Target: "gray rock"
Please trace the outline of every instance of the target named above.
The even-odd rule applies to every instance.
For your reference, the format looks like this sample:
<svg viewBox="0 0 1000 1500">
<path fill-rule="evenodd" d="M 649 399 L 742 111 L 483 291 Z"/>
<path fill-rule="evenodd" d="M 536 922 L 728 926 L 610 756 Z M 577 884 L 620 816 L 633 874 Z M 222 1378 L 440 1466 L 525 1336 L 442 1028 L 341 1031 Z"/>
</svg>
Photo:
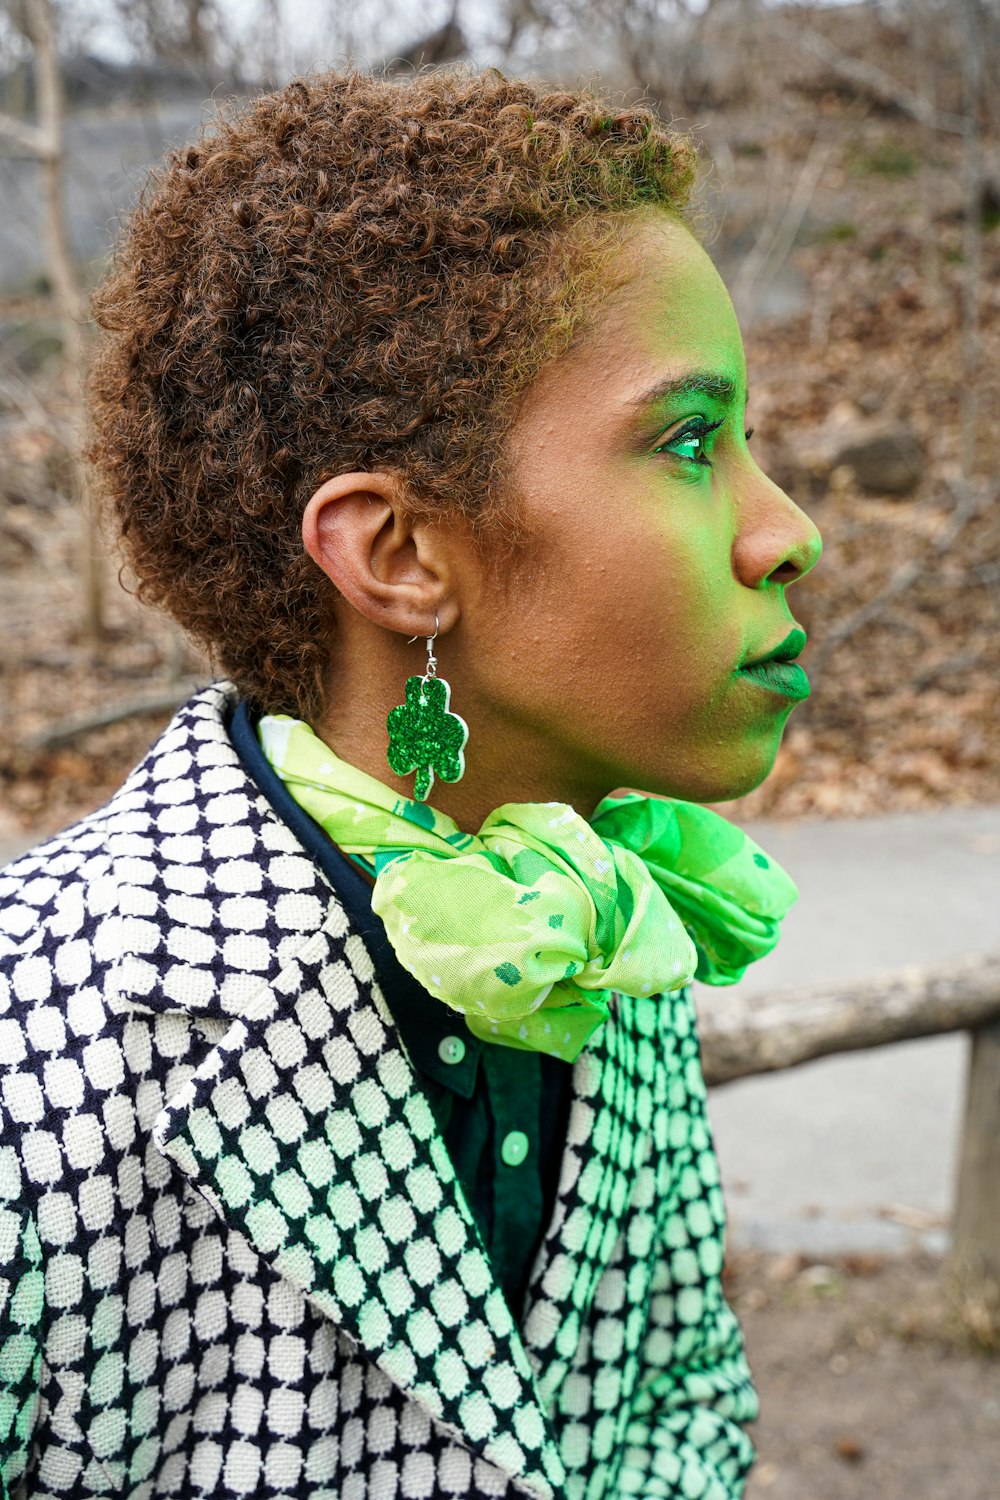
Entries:
<svg viewBox="0 0 1000 1500">
<path fill-rule="evenodd" d="M 840 403 L 821 426 L 801 429 L 789 445 L 774 452 L 768 469 L 774 479 L 791 493 L 815 500 L 821 499 L 837 489 L 837 471 L 849 472 L 857 484 L 866 491 L 887 497 L 904 497 L 915 491 L 926 466 L 924 451 L 914 431 L 899 419 L 883 415 L 861 416 L 853 403 Z"/>
<path fill-rule="evenodd" d="M 858 483 L 869 492 L 883 495 L 907 496 L 916 488 L 924 472 L 925 458 L 921 444 L 911 428 L 900 422 L 883 422 L 860 431 L 843 433 L 832 458 L 831 469 L 844 465 L 852 470 Z"/>
</svg>

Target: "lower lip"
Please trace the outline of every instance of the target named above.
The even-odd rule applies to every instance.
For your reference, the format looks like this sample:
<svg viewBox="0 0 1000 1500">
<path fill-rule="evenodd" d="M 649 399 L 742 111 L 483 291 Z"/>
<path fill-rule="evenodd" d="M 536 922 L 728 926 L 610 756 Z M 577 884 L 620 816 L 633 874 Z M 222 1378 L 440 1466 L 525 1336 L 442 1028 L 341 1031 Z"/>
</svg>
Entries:
<svg viewBox="0 0 1000 1500">
<path fill-rule="evenodd" d="M 808 698 L 811 692 L 810 682 L 802 667 L 793 662 L 771 661 L 760 665 L 739 669 L 739 675 L 764 688 L 798 701 Z"/>
</svg>

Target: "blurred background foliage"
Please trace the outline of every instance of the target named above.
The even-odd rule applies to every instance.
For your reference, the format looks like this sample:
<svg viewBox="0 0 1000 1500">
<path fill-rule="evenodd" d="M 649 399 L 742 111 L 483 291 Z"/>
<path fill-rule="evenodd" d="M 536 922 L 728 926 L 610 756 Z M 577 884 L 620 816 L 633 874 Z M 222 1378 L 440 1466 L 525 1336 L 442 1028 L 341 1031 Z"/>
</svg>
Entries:
<svg viewBox="0 0 1000 1500">
<path fill-rule="evenodd" d="M 44 833 L 101 803 L 136 761 L 191 686 L 211 673 L 168 621 L 136 606 L 107 539 L 100 537 L 77 454 L 82 415 L 79 386 L 91 335 L 85 300 L 150 163 L 193 134 L 223 98 L 255 94 L 348 57 L 391 74 L 461 58 L 566 85 L 585 80 L 648 99 L 699 140 L 709 251 L 730 286 L 746 337 L 757 459 L 814 517 L 826 540 L 823 562 L 789 602 L 811 637 L 803 661 L 815 690 L 790 721 L 774 772 L 756 792 L 723 808 L 732 818 L 834 816 L 1000 800 L 1000 510 L 997 505 L 1000 309 L 1000 0 L 932 0 L 826 5 L 730 0 L 460 0 L 417 7 L 392 0 L 358 0 L 352 7 L 265 0 L 8 0 L 0 6 L 0 659 L 6 715 L 0 754 L 0 834 Z"/>
</svg>

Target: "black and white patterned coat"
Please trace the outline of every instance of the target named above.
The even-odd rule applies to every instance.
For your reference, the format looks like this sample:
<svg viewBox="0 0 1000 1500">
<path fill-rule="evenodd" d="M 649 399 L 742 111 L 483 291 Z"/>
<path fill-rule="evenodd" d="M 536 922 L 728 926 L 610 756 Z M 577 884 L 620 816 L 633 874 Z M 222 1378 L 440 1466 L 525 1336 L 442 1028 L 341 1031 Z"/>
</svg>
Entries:
<svg viewBox="0 0 1000 1500">
<path fill-rule="evenodd" d="M 218 682 L 191 698 L 110 804 L 0 872 L 0 1260 L 0 1448 L 5 1496 L 263 1496 L 339 1500 L 416 1500 L 517 1495 L 575 1500 L 740 1496 L 753 1451 L 742 1426 L 757 1414 L 738 1325 L 720 1290 L 723 1204 L 708 1126 L 690 990 L 640 1000 L 614 996 L 611 1016 L 578 1058 L 557 1206 L 533 1268 L 520 1328 L 513 1320 L 365 949 L 323 875 L 242 768 L 224 727 L 233 686 Z"/>
</svg>

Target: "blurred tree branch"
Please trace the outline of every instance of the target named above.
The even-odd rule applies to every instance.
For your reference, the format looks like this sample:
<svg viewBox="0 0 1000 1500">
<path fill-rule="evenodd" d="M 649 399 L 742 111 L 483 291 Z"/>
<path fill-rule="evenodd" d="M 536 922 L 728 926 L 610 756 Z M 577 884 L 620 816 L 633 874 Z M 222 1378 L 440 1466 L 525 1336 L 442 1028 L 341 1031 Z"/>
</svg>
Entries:
<svg viewBox="0 0 1000 1500">
<path fill-rule="evenodd" d="M 172 712 L 183 704 L 190 695 L 205 685 L 206 678 L 175 674 L 171 683 L 164 688 L 120 701 L 95 712 L 76 715 L 57 720 L 46 729 L 30 738 L 28 748 L 34 751 L 56 749 L 97 729 L 102 729 L 134 717 Z"/>
<path fill-rule="evenodd" d="M 200 75 L 208 76 L 216 59 L 216 43 L 221 20 L 213 0 L 115 0 L 115 7 L 126 31 L 140 55 L 151 56 L 161 62 L 184 65 Z"/>
<path fill-rule="evenodd" d="M 740 267 L 733 284 L 733 300 L 743 324 L 748 327 L 752 324 L 763 289 L 779 272 L 794 244 L 835 144 L 834 139 L 818 134 L 811 144 L 808 155 L 778 220 L 763 227 L 755 245 Z"/>
<path fill-rule="evenodd" d="M 443 23 L 433 30 L 425 34 L 405 49 L 395 52 L 386 63 L 390 71 L 395 72 L 406 66 L 417 68 L 449 62 L 468 55 L 468 43 L 459 21 L 459 0 L 452 0 L 450 13 Z"/>
<path fill-rule="evenodd" d="M 862 628 L 884 613 L 896 598 L 927 570 L 927 557 L 917 557 L 906 562 L 891 575 L 884 587 L 862 605 L 828 630 L 812 661 L 812 669 L 819 675 L 832 652 Z M 995 506 L 1000 492 L 995 484 L 971 485 L 963 475 L 949 480 L 948 475 L 941 475 L 952 494 L 953 504 L 947 521 L 930 545 L 931 554 L 939 556 L 948 552 L 956 538 L 967 524 Z"/>
<path fill-rule="evenodd" d="M 893 78 L 876 65 L 843 52 L 812 27 L 798 24 L 792 33 L 798 47 L 821 59 L 831 70 L 851 82 L 863 86 L 884 100 L 892 103 L 918 121 L 940 131 L 964 134 L 967 128 L 966 115 L 939 110 L 926 96 Z"/>
<path fill-rule="evenodd" d="M 41 160 L 51 151 L 50 143 L 42 130 L 32 124 L 0 111 L 0 134 L 19 148 L 23 155 Z"/>
</svg>

